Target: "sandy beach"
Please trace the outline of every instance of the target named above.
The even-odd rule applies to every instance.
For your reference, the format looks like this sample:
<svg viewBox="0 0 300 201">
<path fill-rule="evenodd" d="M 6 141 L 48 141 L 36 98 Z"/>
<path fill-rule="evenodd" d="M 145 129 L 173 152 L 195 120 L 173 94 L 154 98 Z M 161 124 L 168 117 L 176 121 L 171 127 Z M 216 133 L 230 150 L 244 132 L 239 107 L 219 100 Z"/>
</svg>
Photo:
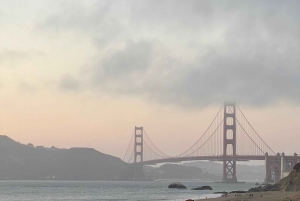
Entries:
<svg viewBox="0 0 300 201">
<path fill-rule="evenodd" d="M 212 198 L 208 200 L 225 201 L 251 201 L 249 200 L 256 201 L 296 201 L 300 200 L 300 192 L 294 192 L 274 191 L 270 191 L 268 192 L 260 192 L 252 193 L 254 197 L 250 196 L 249 197 L 249 193 L 239 194 L 240 195 L 234 194 L 228 194 L 228 196 L 226 197 L 216 198 Z M 200 201 L 202 200 L 197 200 Z"/>
</svg>

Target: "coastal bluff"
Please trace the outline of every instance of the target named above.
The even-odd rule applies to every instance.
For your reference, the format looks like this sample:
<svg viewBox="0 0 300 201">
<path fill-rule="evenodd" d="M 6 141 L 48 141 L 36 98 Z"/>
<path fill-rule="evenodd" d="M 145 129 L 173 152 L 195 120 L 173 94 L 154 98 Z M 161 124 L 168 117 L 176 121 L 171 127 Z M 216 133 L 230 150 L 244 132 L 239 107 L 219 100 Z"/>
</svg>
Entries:
<svg viewBox="0 0 300 201">
<path fill-rule="evenodd" d="M 280 181 L 277 186 L 278 190 L 285 191 L 300 191 L 300 162 L 294 166 L 292 171 L 290 172 L 288 176 L 280 180 Z"/>
<path fill-rule="evenodd" d="M 105 154 L 91 148 L 78 148 L 62 149 L 54 147 L 48 148 L 40 146 L 34 146 L 31 144 L 22 144 L 13 140 L 6 136 L 0 135 L 0 180 L 80 180 L 116 180 L 127 164 L 119 158 Z"/>
<path fill-rule="evenodd" d="M 294 166 L 292 170 L 287 177 L 282 178 L 279 183 L 272 185 L 270 184 L 265 186 L 261 186 L 254 188 L 249 189 L 248 193 L 249 192 L 257 192 L 276 191 L 283 191 L 288 192 L 286 191 L 296 192 L 300 192 L 300 162 Z"/>
</svg>

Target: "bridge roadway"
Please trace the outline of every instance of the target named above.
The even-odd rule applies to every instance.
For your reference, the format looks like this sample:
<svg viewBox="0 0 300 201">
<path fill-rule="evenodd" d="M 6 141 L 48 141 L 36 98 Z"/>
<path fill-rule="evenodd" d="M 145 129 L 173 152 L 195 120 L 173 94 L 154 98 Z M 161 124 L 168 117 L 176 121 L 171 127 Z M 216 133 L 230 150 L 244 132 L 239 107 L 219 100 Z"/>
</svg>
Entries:
<svg viewBox="0 0 300 201">
<path fill-rule="evenodd" d="M 227 159 L 234 161 L 241 161 L 260 160 L 265 160 L 265 155 L 244 155 L 226 156 L 221 155 L 217 156 L 200 156 L 180 157 L 176 157 L 159 159 L 151 160 L 140 162 L 134 163 L 137 165 L 154 165 L 160 163 L 173 163 L 187 161 L 198 161 L 202 160 L 215 161 L 220 161 L 229 160 Z M 281 160 L 281 156 L 278 154 L 276 155 L 268 155 L 268 159 L 278 160 L 280 161 Z M 290 160 L 297 159 L 295 160 L 300 160 L 300 156 L 294 156 L 296 155 L 292 156 L 285 156 L 286 159 Z"/>
</svg>

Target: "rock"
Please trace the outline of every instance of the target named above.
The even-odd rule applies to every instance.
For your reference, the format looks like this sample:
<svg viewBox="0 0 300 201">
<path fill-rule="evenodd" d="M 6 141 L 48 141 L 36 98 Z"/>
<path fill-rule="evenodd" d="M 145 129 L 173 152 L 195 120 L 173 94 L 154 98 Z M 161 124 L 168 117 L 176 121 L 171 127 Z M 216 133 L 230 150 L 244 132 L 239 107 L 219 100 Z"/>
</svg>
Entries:
<svg viewBox="0 0 300 201">
<path fill-rule="evenodd" d="M 298 163 L 292 168 L 296 170 L 296 172 L 299 172 L 300 170 L 300 162 Z"/>
<path fill-rule="evenodd" d="M 278 184 L 274 184 L 274 185 L 269 184 L 264 186 L 260 186 L 253 188 L 249 189 L 248 193 L 249 192 L 260 192 L 273 191 L 277 191 L 278 189 Z"/>
<path fill-rule="evenodd" d="M 292 171 L 290 172 L 288 176 L 280 180 L 281 181 L 277 184 L 271 185 L 267 185 L 263 187 L 259 187 L 250 189 L 249 192 L 253 192 L 270 191 L 300 191 L 300 162 L 294 166 Z"/>
<path fill-rule="evenodd" d="M 191 189 L 192 190 L 214 190 L 209 186 L 201 186 L 203 187 L 199 187 Z"/>
<path fill-rule="evenodd" d="M 260 192 L 261 189 L 258 187 L 254 188 L 252 188 L 247 191 L 250 192 L 252 193 L 253 192 Z"/>
<path fill-rule="evenodd" d="M 270 185 L 266 185 L 262 188 L 266 191 L 277 191 L 278 189 L 278 185 L 276 184 L 273 185 L 269 184 Z"/>
<path fill-rule="evenodd" d="M 175 188 L 182 189 L 186 189 L 186 185 L 185 187 L 182 183 L 178 182 L 176 182 L 171 184 L 167 187 L 170 188 Z"/>
<path fill-rule="evenodd" d="M 231 194 L 240 193 L 238 194 L 242 193 L 246 193 L 246 191 L 231 191 L 230 194 Z"/>
<path fill-rule="evenodd" d="M 222 192 L 215 192 L 212 194 L 227 194 L 229 193 L 224 191 Z"/>
<path fill-rule="evenodd" d="M 281 179 L 277 186 L 278 191 L 279 190 L 286 191 L 300 191 L 300 164 L 298 164 L 300 163 L 296 164 L 294 168 L 286 178 Z"/>
</svg>

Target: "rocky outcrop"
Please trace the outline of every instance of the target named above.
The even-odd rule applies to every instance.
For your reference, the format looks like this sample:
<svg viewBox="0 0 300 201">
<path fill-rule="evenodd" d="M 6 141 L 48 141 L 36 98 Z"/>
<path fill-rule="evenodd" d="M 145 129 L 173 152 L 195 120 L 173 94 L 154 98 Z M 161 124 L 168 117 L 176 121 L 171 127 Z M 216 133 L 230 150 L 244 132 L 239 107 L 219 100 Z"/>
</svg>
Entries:
<svg viewBox="0 0 300 201">
<path fill-rule="evenodd" d="M 280 180 L 280 182 L 278 184 L 278 190 L 285 191 L 300 191 L 300 162 L 293 167 L 293 169 L 288 176 Z"/>
<path fill-rule="evenodd" d="M 293 168 L 295 170 L 297 171 L 295 172 L 300 172 L 300 162 L 296 164 Z"/>
<path fill-rule="evenodd" d="M 280 180 L 281 181 L 277 184 L 271 185 L 261 186 L 254 188 L 249 189 L 249 192 L 253 192 L 272 191 L 300 191 L 300 162 L 294 166 L 292 171 L 290 172 L 288 176 Z"/>
<path fill-rule="evenodd" d="M 182 183 L 178 182 L 176 182 L 171 184 L 167 187 L 170 188 L 184 189 L 186 189 L 186 185 L 185 187 Z"/>
<path fill-rule="evenodd" d="M 215 192 L 212 194 L 228 194 L 228 192 L 224 191 L 220 192 Z"/>
<path fill-rule="evenodd" d="M 297 172 L 297 169 L 293 169 L 288 176 L 282 179 L 281 180 L 278 185 L 279 190 L 286 191 L 300 191 L 300 174 L 299 169 Z"/>
<path fill-rule="evenodd" d="M 246 193 L 246 191 L 233 191 L 229 192 L 229 194 L 235 194 Z"/>
<path fill-rule="evenodd" d="M 278 191 L 278 184 L 273 184 L 275 185 L 267 184 L 269 185 L 260 186 L 253 188 L 249 189 L 248 193 L 249 192 L 258 192 L 273 191 Z"/>
<path fill-rule="evenodd" d="M 203 187 L 199 187 L 191 189 L 192 190 L 214 190 L 209 186 L 201 186 Z"/>
</svg>

